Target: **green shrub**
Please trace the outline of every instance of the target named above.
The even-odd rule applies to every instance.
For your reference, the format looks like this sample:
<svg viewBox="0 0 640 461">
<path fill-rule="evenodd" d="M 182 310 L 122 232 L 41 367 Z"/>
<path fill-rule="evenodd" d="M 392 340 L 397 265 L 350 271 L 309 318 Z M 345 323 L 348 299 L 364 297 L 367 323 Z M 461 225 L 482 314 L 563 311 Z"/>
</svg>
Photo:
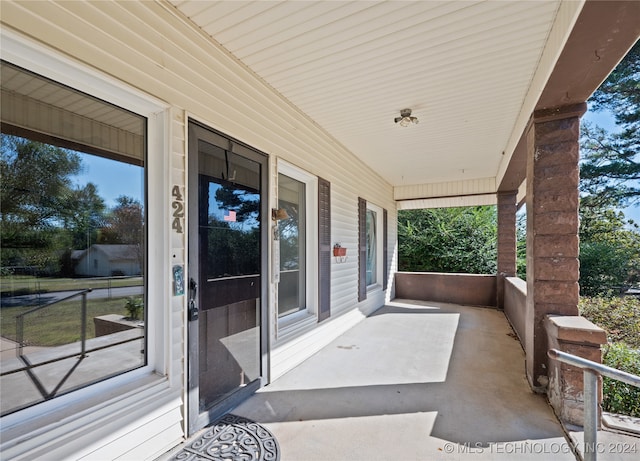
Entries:
<svg viewBox="0 0 640 461">
<path fill-rule="evenodd" d="M 580 291 L 582 295 L 588 296 L 605 295 L 615 293 L 619 287 L 628 284 L 631 268 L 632 256 L 628 250 L 622 245 L 610 242 L 591 242 L 585 241 L 580 243 Z"/>
<path fill-rule="evenodd" d="M 606 331 L 609 343 L 615 343 L 622 342 L 632 348 L 640 349 L 640 299 L 628 296 L 626 297 L 614 297 L 610 298 L 598 297 L 581 297 L 579 304 L 580 314 Z"/>
<path fill-rule="evenodd" d="M 603 349 L 603 364 L 636 375 L 640 375 L 640 299 L 632 297 L 581 297 L 579 304 L 580 314 L 606 331 L 609 343 Z M 610 412 L 640 417 L 640 389 L 612 379 L 603 377 L 603 409 Z"/>
<path fill-rule="evenodd" d="M 615 413 L 629 415 L 635 417 L 640 417 L 640 388 L 623 383 L 619 381 L 604 377 L 603 380 L 603 410 Z M 633 349 L 621 343 L 605 345 L 603 356 L 603 363 L 608 366 L 636 375 L 640 375 L 640 350 Z"/>
<path fill-rule="evenodd" d="M 144 306 L 141 298 L 137 297 L 128 297 L 125 303 L 125 308 L 128 314 L 128 318 L 131 320 L 139 320 Z"/>
</svg>

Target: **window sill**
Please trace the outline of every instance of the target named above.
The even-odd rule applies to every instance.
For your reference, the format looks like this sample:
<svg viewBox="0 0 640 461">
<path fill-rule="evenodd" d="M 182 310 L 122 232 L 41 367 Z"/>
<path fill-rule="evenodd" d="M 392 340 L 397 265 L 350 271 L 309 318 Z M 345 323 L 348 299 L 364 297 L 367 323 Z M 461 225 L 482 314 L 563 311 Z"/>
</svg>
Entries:
<svg viewBox="0 0 640 461">
<path fill-rule="evenodd" d="M 315 314 L 312 314 L 307 311 L 303 311 L 298 313 L 297 313 L 278 320 L 278 334 L 276 339 L 275 346 L 280 345 L 312 329 L 317 323 L 317 318 Z"/>
<path fill-rule="evenodd" d="M 131 412 L 133 408 L 149 404 L 156 405 L 163 395 L 173 395 L 167 378 L 151 373 L 147 373 L 119 386 L 111 386 L 107 390 L 86 388 L 6 416 L 2 418 L 2 441 L 0 448 L 3 454 L 10 458 L 48 443 L 65 443 L 65 434 L 73 434 L 82 431 L 92 437 L 97 437 L 102 426 L 108 421 L 119 418 Z M 45 408 L 46 404 L 56 402 L 55 408 Z M 76 392 L 83 392 L 79 396 Z"/>
</svg>

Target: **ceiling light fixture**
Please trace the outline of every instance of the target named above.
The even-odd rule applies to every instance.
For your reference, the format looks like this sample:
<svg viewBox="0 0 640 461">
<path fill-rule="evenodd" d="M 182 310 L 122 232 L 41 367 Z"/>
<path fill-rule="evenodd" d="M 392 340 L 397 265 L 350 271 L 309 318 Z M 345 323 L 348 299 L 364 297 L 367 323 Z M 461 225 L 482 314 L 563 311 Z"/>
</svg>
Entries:
<svg viewBox="0 0 640 461">
<path fill-rule="evenodd" d="M 411 117 L 412 109 L 404 109 L 400 111 L 400 117 L 395 117 L 394 122 L 399 124 L 404 127 L 408 126 L 412 124 L 418 124 L 419 122 L 418 117 Z"/>
</svg>

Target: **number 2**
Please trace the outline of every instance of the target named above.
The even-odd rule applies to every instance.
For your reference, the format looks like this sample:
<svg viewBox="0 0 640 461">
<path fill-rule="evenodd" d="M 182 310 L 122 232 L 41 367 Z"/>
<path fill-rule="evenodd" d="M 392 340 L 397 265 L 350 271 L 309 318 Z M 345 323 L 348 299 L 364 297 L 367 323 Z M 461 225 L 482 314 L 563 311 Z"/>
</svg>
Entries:
<svg viewBox="0 0 640 461">
<path fill-rule="evenodd" d="M 173 209 L 174 207 L 173 217 L 176 218 L 180 218 L 184 217 L 184 212 L 183 203 L 174 201 L 172 204 Z"/>
</svg>

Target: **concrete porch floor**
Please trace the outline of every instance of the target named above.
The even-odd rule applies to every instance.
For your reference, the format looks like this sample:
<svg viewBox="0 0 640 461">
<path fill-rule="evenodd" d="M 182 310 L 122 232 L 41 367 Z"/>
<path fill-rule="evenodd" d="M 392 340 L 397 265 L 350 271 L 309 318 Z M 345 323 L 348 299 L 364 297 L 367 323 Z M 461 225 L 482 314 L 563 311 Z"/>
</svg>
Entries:
<svg viewBox="0 0 640 461">
<path fill-rule="evenodd" d="M 379 310 L 300 365 L 258 392 L 231 412 L 260 423 L 272 433 L 280 444 L 280 461 L 433 460 L 576 460 L 562 428 L 544 397 L 531 391 L 524 374 L 524 354 L 503 313 L 494 309 L 404 300 L 395 300 Z M 598 459 L 610 459 L 604 453 Z"/>
</svg>

